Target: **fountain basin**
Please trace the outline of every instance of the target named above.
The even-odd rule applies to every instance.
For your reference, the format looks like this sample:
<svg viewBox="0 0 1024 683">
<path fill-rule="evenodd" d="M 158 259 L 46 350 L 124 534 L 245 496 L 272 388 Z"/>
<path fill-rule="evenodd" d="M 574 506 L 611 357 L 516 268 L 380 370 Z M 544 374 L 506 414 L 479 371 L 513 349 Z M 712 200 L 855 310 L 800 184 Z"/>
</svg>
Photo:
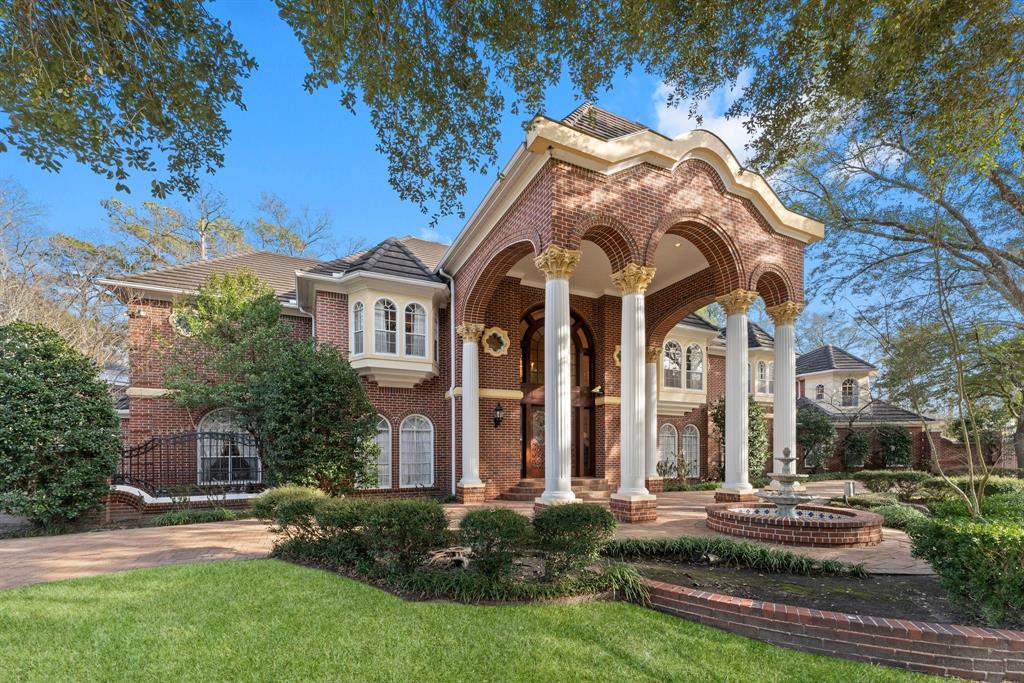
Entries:
<svg viewBox="0 0 1024 683">
<path fill-rule="evenodd" d="M 865 511 L 819 505 L 798 505 L 795 517 L 783 517 L 778 515 L 774 505 L 742 503 L 718 503 L 705 506 L 708 528 L 721 533 L 772 543 L 791 545 L 823 547 L 865 547 L 881 543 L 883 518 L 879 515 Z"/>
</svg>

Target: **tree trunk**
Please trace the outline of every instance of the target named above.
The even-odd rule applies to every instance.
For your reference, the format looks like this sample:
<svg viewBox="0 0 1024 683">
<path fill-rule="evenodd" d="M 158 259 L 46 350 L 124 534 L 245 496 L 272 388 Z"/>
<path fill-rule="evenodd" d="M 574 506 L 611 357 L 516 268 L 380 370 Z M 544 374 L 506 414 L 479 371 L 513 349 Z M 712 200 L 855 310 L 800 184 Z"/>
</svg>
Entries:
<svg viewBox="0 0 1024 683">
<path fill-rule="evenodd" d="M 1023 403 L 1017 419 L 1016 429 L 1014 435 L 1014 449 L 1016 460 L 1016 464 L 1017 468 L 1024 469 L 1024 403 Z"/>
</svg>

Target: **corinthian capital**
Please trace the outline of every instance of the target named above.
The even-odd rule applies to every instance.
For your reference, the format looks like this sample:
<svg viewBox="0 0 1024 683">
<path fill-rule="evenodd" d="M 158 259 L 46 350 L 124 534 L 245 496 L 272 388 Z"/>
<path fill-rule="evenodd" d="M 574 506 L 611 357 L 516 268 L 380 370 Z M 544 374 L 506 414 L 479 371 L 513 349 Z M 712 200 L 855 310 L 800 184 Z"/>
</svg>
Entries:
<svg viewBox="0 0 1024 683">
<path fill-rule="evenodd" d="M 457 326 L 456 329 L 457 334 L 465 341 L 474 342 L 478 342 L 480 339 L 484 329 L 484 324 L 464 321 Z"/>
<path fill-rule="evenodd" d="M 751 305 L 759 296 L 758 292 L 740 289 L 736 289 L 729 293 L 716 299 L 716 300 L 725 310 L 727 315 L 738 314 L 745 314 Z"/>
<path fill-rule="evenodd" d="M 655 275 L 655 268 L 644 266 L 634 263 L 629 263 L 621 270 L 612 274 L 611 279 L 619 289 L 623 296 L 630 294 L 640 294 L 644 293 Z"/>
<path fill-rule="evenodd" d="M 551 245 L 542 253 L 534 259 L 535 266 L 546 275 L 546 279 L 568 279 L 574 271 L 581 257 L 581 251 L 569 249 L 556 245 Z"/>
<path fill-rule="evenodd" d="M 804 307 L 802 303 L 787 301 L 777 305 L 766 308 L 766 311 L 773 320 L 776 326 L 781 325 L 792 325 Z"/>
<path fill-rule="evenodd" d="M 645 357 L 647 363 L 657 363 L 659 360 L 661 352 L 661 348 L 659 346 L 651 345 L 646 347 Z"/>
</svg>

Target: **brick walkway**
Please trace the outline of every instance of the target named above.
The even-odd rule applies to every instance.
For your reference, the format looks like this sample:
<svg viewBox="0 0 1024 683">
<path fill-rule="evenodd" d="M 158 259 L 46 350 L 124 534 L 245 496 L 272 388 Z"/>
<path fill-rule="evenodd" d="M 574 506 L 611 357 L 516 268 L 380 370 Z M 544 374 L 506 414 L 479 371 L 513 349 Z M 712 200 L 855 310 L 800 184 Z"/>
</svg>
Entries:
<svg viewBox="0 0 1024 683">
<path fill-rule="evenodd" d="M 172 527 L 153 527 L 73 534 L 58 536 L 0 540 L 0 589 L 46 581 L 164 565 L 231 559 L 245 559 L 265 556 L 271 548 L 272 538 L 263 523 L 252 519 L 230 522 Z M 620 526 L 617 535 L 623 537 L 670 538 L 686 535 L 707 536 L 718 535 L 704 525 L 704 505 L 713 500 L 712 491 L 659 494 L 659 519 L 654 522 Z M 886 528 L 882 545 L 871 548 L 839 549 L 817 548 L 786 548 L 813 557 L 863 563 L 870 572 L 882 574 L 928 574 L 932 571 L 927 564 L 911 556 L 909 539 L 902 532 Z M 841 491 L 841 482 L 822 482 L 808 485 L 812 492 L 824 496 Z M 530 515 L 533 503 L 496 502 L 498 504 Z M 456 505 L 445 506 L 455 522 L 470 508 Z"/>
</svg>

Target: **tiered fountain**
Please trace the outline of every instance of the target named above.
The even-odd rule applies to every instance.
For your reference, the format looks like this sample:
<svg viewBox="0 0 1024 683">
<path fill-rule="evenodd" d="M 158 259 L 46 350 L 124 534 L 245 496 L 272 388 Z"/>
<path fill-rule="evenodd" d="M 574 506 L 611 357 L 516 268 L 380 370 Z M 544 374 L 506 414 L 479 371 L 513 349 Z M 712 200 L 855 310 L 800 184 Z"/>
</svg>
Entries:
<svg viewBox="0 0 1024 683">
<path fill-rule="evenodd" d="M 796 484 L 808 477 L 795 472 L 796 457 L 785 447 L 782 457 L 776 459 L 782 466 L 782 472 L 768 475 L 779 484 L 778 490 L 757 492 L 757 496 L 765 500 L 767 504 L 720 503 L 706 506 L 708 528 L 715 531 L 769 542 L 796 545 L 847 547 L 876 545 L 881 542 L 881 516 L 870 512 L 819 505 L 815 496 L 797 491 Z"/>
</svg>

